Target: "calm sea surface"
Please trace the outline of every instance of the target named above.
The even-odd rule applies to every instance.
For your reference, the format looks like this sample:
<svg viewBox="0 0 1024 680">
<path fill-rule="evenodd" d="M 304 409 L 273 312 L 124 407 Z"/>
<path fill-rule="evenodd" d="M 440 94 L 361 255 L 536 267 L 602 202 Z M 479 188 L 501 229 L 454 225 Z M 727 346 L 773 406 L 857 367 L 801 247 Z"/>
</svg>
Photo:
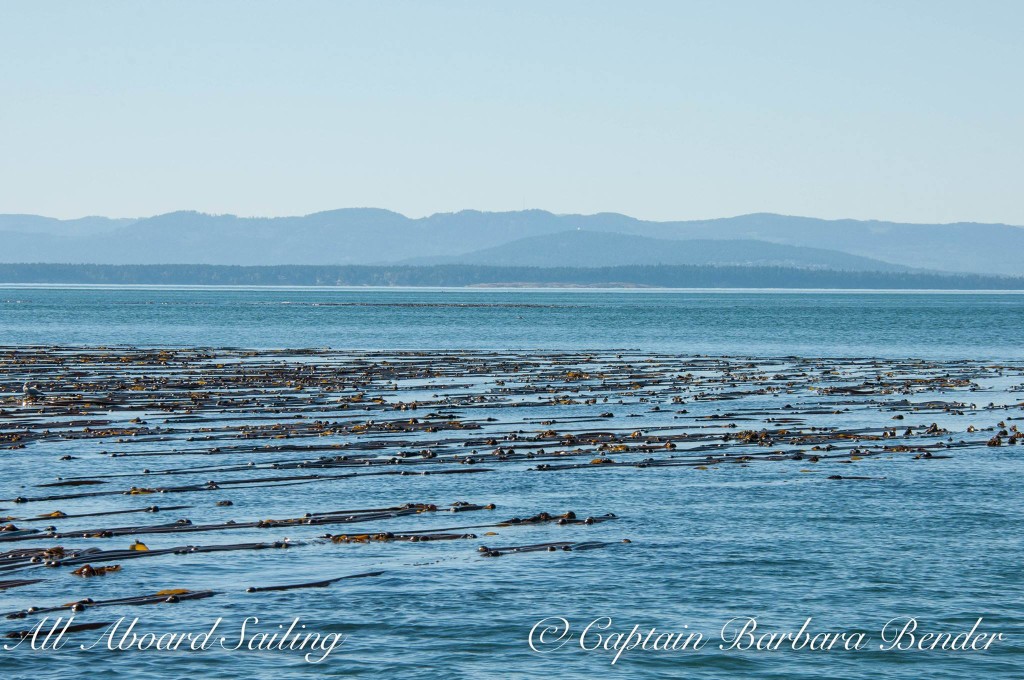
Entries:
<svg viewBox="0 0 1024 680">
<path fill-rule="evenodd" d="M 859 483 L 829 483 L 803 473 L 801 461 L 716 468 L 703 474 L 682 468 L 619 469 L 590 473 L 534 473 L 515 463 L 488 474 L 358 478 L 307 486 L 233 490 L 230 511 L 190 497 L 159 500 L 196 506 L 178 513 L 199 520 L 299 516 L 311 508 L 378 507 L 411 501 L 496 503 L 502 517 L 538 512 L 616 513 L 622 519 L 592 527 L 594 540 L 632 539 L 630 546 L 553 555 L 542 553 L 482 559 L 463 540 L 410 546 L 319 546 L 260 554 L 204 554 L 182 559 L 137 560 L 126 573 L 81 581 L 80 595 L 103 599 L 179 587 L 220 589 L 233 594 L 201 601 L 112 611 L 109 617 L 138 616 L 145 631 L 201 631 L 219 616 L 230 636 L 246 616 L 259 616 L 267 632 L 299 615 L 310 630 L 343 632 L 348 638 L 326 662 L 309 666 L 295 653 L 36 652 L 0 650 L 0 676 L 15 678 L 59 677 L 86 669 L 98 677 L 233 677 L 588 678 L 614 675 L 626 678 L 1024 678 L 1023 446 L 957 449 L 950 459 L 926 463 L 881 457 L 856 462 L 856 474 L 884 479 Z M 279 348 L 502 350 L 635 350 L 657 354 L 955 359 L 1012 363 L 1024 360 L 1024 294 L 934 293 L 120 288 L 1 286 L 0 346 L 105 345 Z M 576 629 L 600 617 L 612 618 L 611 630 L 701 631 L 712 641 L 700 653 L 628 651 L 612 666 L 613 652 L 566 648 L 534 653 L 527 644 L 532 625 L 547 617 L 565 617 Z M 761 631 L 795 631 L 811 616 L 811 631 L 864 631 L 871 637 L 865 650 L 718 652 L 718 632 L 731 617 L 756 617 Z M 0 483 L 0 498 L 36 493 L 35 485 L 53 479 L 60 455 L 75 454 L 78 474 L 91 474 L 89 465 L 142 466 L 97 456 L 92 443 L 43 442 L 3 453 L 7 473 Z M 946 651 L 879 652 L 878 631 L 893 617 L 917 617 L 921 630 L 965 632 L 982 616 L 984 631 L 1002 631 L 1008 638 L 987 653 Z M 909 415 L 901 426 L 937 423 L 961 439 L 969 423 L 984 428 L 1023 417 L 1019 377 L 982 381 L 979 393 L 918 396 L 964 400 L 1002 408 L 969 420 L 950 414 Z M 245 586 L 314 580 L 375 569 L 386 574 L 322 589 L 246 595 Z M 0 514 L 103 511 L 125 506 L 116 497 L 18 506 L 3 501 Z M 66 592 L 41 583 L 0 592 L 0 611 L 60 603 Z M 877 428 L 893 424 L 875 408 L 806 416 L 808 425 Z M 636 400 L 614 407 L 638 429 L 669 422 L 671 408 L 656 413 Z M 221 542 L 314 538 L 322 529 L 237 531 Z M 738 405 L 694 401 L 688 415 L 717 414 Z M 528 541 L 559 541 L 565 527 L 533 528 Z M 462 516 L 409 521 L 419 528 L 463 523 Z M 143 463 L 154 468 L 181 466 L 170 450 Z M 521 411 L 494 409 L 499 422 L 523 422 Z M 145 537 L 151 548 L 181 544 L 181 538 Z M 27 621 L 0 621 L 0 633 L 26 628 Z M 767 396 L 744 401 L 744 409 L 770 405 Z M 113 538 L 104 547 L 128 547 L 129 538 Z"/>
<path fill-rule="evenodd" d="M 769 355 L 962 357 L 1002 359 L 1024 356 L 1024 294 L 836 292 L 528 291 L 373 289 L 61 288 L 0 286 L 0 344 L 105 344 L 276 347 L 512 349 L 517 348 L 593 349 L 625 348 L 684 353 Z"/>
</svg>

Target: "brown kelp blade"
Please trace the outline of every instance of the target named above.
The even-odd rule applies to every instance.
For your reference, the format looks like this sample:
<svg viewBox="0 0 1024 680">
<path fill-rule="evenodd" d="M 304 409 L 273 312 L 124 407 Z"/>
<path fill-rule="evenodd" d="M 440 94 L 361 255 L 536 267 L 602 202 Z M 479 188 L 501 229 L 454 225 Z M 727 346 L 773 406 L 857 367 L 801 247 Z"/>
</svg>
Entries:
<svg viewBox="0 0 1024 680">
<path fill-rule="evenodd" d="M 327 587 L 342 580 L 358 578 L 374 577 L 382 575 L 384 571 L 375 571 L 343 576 L 334 578 L 311 582 L 283 585 L 268 586 L 248 587 L 245 591 L 250 593 L 259 592 L 280 591 L 309 588 L 318 588 Z"/>
</svg>

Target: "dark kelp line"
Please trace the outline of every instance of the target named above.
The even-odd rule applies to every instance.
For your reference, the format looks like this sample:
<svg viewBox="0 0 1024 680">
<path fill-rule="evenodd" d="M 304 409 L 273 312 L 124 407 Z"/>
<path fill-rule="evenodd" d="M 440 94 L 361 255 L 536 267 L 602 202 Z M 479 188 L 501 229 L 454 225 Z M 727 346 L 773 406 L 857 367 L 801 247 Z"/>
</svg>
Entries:
<svg viewBox="0 0 1024 680">
<path fill-rule="evenodd" d="M 301 542 L 285 541 L 276 542 L 202 546 L 185 546 L 154 551 L 138 541 L 127 550 L 65 549 L 59 546 L 10 551 L 0 554 L 0 570 L 6 571 L 30 567 L 54 568 L 84 565 L 72 571 L 72 575 L 89 578 L 119 571 L 120 565 L 93 567 L 93 563 L 172 555 L 184 555 L 202 553 L 290 548 L 305 545 Z M 96 607 L 141 605 L 178 602 L 216 596 L 218 592 L 209 590 L 170 589 L 151 595 L 135 596 L 98 601 L 88 598 L 50 607 L 32 607 L 3 614 L 7 619 L 16 619 L 68 609 L 75 612 L 83 612 Z M 438 533 L 449 529 L 427 529 L 404 532 L 380 531 L 349 535 L 323 535 L 328 543 L 341 544 L 444 541 L 477 538 L 475 534 Z M 573 511 L 556 516 L 545 512 L 526 518 L 516 517 L 495 523 L 463 528 L 506 527 L 552 523 L 562 525 L 591 525 L 617 519 L 613 514 L 578 519 Z M 346 579 L 380 576 L 384 571 L 375 571 L 310 582 L 283 585 L 253 586 L 246 588 L 246 592 L 251 593 L 325 587 Z M 564 543 L 564 550 L 582 550 L 608 546 L 611 542 L 590 542 Z M 9 588 L 43 582 L 44 578 L 0 581 L 0 589 Z M 473 506 L 464 503 L 458 505 L 464 510 L 493 509 L 493 506 Z M 510 548 L 502 550 L 521 551 L 526 549 Z M 381 519 L 374 513 L 373 519 Z"/>
<path fill-rule="evenodd" d="M 521 545 L 465 547 L 465 558 L 535 553 L 572 553 L 630 543 L 603 528 L 619 516 L 602 507 L 601 514 L 536 512 L 525 517 L 423 523 L 440 512 L 489 514 L 495 504 L 402 499 L 403 478 L 467 474 L 508 481 L 500 475 L 684 474 L 772 465 L 797 468 L 811 484 L 887 484 L 877 465 L 890 460 L 926 465 L 1024 442 L 1016 423 L 1022 404 L 1005 396 L 1024 390 L 1024 364 L 1019 362 L 935 361 L 913 359 L 672 356 L 623 350 L 602 352 L 253 350 L 234 348 L 0 347 L 0 452 L 10 473 L 1 485 L 0 572 L 47 577 L 0 580 L 0 591 L 53 593 L 63 604 L 12 610 L 13 619 L 57 611 L 179 602 L 215 596 L 226 589 L 176 589 L 95 600 L 67 594 L 84 582 L 108 584 L 116 595 L 131 587 L 120 564 L 144 558 L 188 567 L 190 556 L 223 553 L 258 573 L 257 554 L 275 550 L 302 565 L 303 555 L 322 549 L 346 555 L 379 552 L 386 569 L 437 553 L 503 530 L 522 534 L 563 525 L 572 537 L 524 536 Z M 350 483 L 377 484 L 396 502 L 375 502 L 361 508 L 314 507 L 247 514 L 236 505 L 242 489 L 286 494 L 294 500 L 317 497 L 307 489 L 342 490 Z M 57 540 L 106 545 L 126 536 L 211 535 L 235 531 L 241 542 L 148 547 L 138 539 L 110 547 L 64 547 Z M 279 584 L 247 579 L 245 591 L 256 593 L 323 588 L 383 572 L 375 569 L 341 577 Z M 17 478 L 17 469 L 52 469 L 55 479 L 30 485 Z M 254 541 L 252 532 L 288 530 L 290 537 Z M 160 515 L 165 521 L 132 520 L 137 513 Z M 869 474 L 857 474 L 857 466 L 875 462 Z"/>
<path fill-rule="evenodd" d="M 383 571 L 377 571 L 344 576 L 312 582 L 283 585 L 255 587 L 249 587 L 245 590 L 250 593 L 257 592 L 282 591 L 287 590 L 309 588 L 320 588 L 325 587 L 342 580 L 356 578 L 376 577 L 383 574 Z"/>
</svg>

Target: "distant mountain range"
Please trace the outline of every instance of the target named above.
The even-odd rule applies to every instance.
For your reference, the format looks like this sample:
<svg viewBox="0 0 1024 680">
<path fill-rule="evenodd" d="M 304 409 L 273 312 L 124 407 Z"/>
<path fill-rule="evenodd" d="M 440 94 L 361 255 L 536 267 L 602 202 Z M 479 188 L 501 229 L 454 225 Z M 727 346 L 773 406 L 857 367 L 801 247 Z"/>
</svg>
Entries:
<svg viewBox="0 0 1024 680">
<path fill-rule="evenodd" d="M 609 267 L 625 265 L 696 265 L 771 266 L 858 271 L 909 271 L 909 267 L 832 250 L 785 245 L 748 239 L 722 240 L 699 239 L 687 240 L 660 239 L 608 232 L 593 232 L 580 230 L 520 239 L 505 244 L 460 255 L 410 259 L 407 264 L 429 265 L 438 264 L 471 264 L 495 266 L 572 267 Z"/>
<path fill-rule="evenodd" d="M 178 212 L 139 219 L 112 219 L 101 217 L 61 220 L 31 215 L 0 215 L 0 262 L 131 264 L 314 265 L 376 265 L 444 263 L 586 267 L 651 264 L 682 265 L 763 265 L 867 271 L 919 270 L 1024 276 L 1024 228 L 1001 224 L 907 224 L 873 221 L 831 220 L 763 214 L 700 221 L 650 222 L 612 213 L 589 215 L 558 215 L 539 210 L 493 213 L 466 210 L 414 219 L 387 210 L 359 208 L 328 211 L 299 217 L 257 218 Z"/>
</svg>

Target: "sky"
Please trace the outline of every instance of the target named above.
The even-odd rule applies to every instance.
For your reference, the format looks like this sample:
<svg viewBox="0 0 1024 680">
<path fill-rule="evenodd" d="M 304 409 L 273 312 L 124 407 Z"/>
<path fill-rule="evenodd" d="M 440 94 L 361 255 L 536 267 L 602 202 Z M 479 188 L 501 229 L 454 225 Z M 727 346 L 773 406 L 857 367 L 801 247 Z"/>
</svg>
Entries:
<svg viewBox="0 0 1024 680">
<path fill-rule="evenodd" d="M 93 215 L 137 217 L 184 209 L 245 215 L 294 215 L 344 207 L 382 207 L 417 217 L 437 212 L 539 208 L 559 213 L 617 212 L 654 220 L 714 218 L 755 212 L 916 222 L 980 221 L 1024 224 L 1024 82 L 1023 1 L 873 1 L 482 2 L 207 1 L 61 2 L 0 0 L 0 213 L 33 213 L 65 218 Z"/>
</svg>

